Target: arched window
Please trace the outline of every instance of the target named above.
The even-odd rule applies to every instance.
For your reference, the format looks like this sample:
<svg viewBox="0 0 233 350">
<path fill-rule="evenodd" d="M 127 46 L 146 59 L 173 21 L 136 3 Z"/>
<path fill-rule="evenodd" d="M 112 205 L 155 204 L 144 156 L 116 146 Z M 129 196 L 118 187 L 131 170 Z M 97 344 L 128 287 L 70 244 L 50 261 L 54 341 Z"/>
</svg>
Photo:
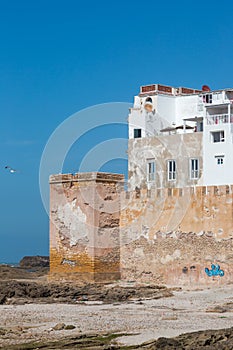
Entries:
<svg viewBox="0 0 233 350">
<path fill-rule="evenodd" d="M 147 97 L 146 100 L 146 102 L 148 102 L 152 103 L 152 98 L 151 97 Z"/>
</svg>

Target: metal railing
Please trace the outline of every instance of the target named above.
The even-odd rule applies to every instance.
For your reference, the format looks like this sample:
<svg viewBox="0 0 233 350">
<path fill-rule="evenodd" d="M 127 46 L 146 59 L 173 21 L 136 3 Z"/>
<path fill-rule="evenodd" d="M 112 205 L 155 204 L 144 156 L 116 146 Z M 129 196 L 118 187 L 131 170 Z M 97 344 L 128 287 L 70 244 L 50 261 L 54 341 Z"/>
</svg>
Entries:
<svg viewBox="0 0 233 350">
<path fill-rule="evenodd" d="M 208 125 L 220 124 L 233 123 L 233 114 L 230 115 L 230 116 L 227 114 L 220 114 L 216 115 L 210 115 L 206 117 L 207 126 Z"/>
</svg>

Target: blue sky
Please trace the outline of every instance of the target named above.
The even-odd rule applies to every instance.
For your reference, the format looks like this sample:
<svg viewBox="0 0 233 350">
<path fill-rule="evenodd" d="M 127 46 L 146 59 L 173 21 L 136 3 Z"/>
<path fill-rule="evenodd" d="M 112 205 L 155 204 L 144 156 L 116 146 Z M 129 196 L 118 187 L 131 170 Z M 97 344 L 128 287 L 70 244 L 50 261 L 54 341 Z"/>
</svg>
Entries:
<svg viewBox="0 0 233 350">
<path fill-rule="evenodd" d="M 0 0 L 0 103 L 1 125 L 0 131 L 1 157 L 0 181 L 1 185 L 1 229 L 0 262 L 17 262 L 25 255 L 48 255 L 49 222 L 40 197 L 39 178 L 39 166 L 43 150 L 51 134 L 66 118 L 80 110 L 97 104 L 113 102 L 132 102 L 141 85 L 156 83 L 199 88 L 206 83 L 213 89 L 233 87 L 232 63 L 233 59 L 233 32 L 232 15 L 233 5 L 231 1 L 192 2 L 182 1 L 116 1 L 42 0 L 38 1 L 24 0 Z M 116 128 L 106 127 L 93 130 L 73 146 L 64 165 L 64 172 L 73 172 L 81 160 L 80 154 L 84 155 L 93 145 L 116 136 L 126 138 L 126 126 Z M 126 172 L 126 161 L 107 162 L 102 170 Z M 20 170 L 20 173 L 10 174 L 3 168 L 8 164 Z M 125 116 L 119 116 L 119 122 L 125 121 Z"/>
</svg>

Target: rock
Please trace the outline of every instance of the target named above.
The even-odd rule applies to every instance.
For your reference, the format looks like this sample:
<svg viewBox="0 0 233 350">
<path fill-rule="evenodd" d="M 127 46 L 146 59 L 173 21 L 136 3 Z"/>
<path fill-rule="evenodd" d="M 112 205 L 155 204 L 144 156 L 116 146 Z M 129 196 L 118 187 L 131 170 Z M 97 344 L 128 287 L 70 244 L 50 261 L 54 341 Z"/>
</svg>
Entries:
<svg viewBox="0 0 233 350">
<path fill-rule="evenodd" d="M 16 333 L 22 332 L 23 330 L 24 329 L 20 326 L 13 326 L 15 327 L 11 327 L 11 332 Z"/>
<path fill-rule="evenodd" d="M 1 304 L 21 304 L 35 302 L 45 302 L 49 303 L 58 302 L 66 302 L 74 304 L 78 302 L 87 303 L 102 303 L 123 302 L 133 300 L 154 299 L 172 296 L 172 292 L 167 288 L 163 286 L 151 285 L 141 285 L 137 284 L 130 286 L 106 285 L 106 286 L 98 284 L 75 285 L 64 283 L 57 284 L 44 282 L 45 283 L 30 281 L 21 281 L 13 280 L 9 281 L 5 280 L 0 281 L 0 300 Z"/>
<path fill-rule="evenodd" d="M 65 325 L 64 329 L 67 330 L 71 330 L 77 328 L 73 325 Z"/>
<path fill-rule="evenodd" d="M 21 259 L 19 264 L 21 268 L 32 269 L 32 268 L 36 268 L 49 267 L 49 256 L 26 256 Z"/>
<path fill-rule="evenodd" d="M 216 306 L 212 308 L 209 308 L 205 311 L 207 312 L 220 313 L 224 313 L 228 311 L 225 307 L 220 306 Z"/>
<path fill-rule="evenodd" d="M 162 317 L 162 320 L 177 320 L 178 319 L 177 316 L 173 315 L 175 316 L 166 316 Z"/>
<path fill-rule="evenodd" d="M 22 268 L 8 265 L 0 265 L 0 280 L 11 280 L 15 278 L 16 279 L 28 279 L 30 274 L 28 271 Z"/>
<path fill-rule="evenodd" d="M 7 298 L 8 297 L 4 294 L 0 294 L 0 305 L 5 303 Z"/>
<path fill-rule="evenodd" d="M 3 328 L 0 328 L 0 336 L 5 335 L 7 332 L 7 330 Z"/>
<path fill-rule="evenodd" d="M 54 328 L 52 329 L 57 331 L 65 329 L 65 326 L 67 326 L 63 323 L 59 323 L 57 324 L 53 327 Z"/>
<path fill-rule="evenodd" d="M 143 348 L 150 350 L 170 350 L 185 349 L 189 350 L 204 349 L 215 350 L 213 349 L 224 350 L 233 349 L 233 328 L 229 328 L 229 329 L 201 331 L 183 334 L 173 338 L 168 338 L 162 337 L 157 340 L 150 343 Z"/>
</svg>

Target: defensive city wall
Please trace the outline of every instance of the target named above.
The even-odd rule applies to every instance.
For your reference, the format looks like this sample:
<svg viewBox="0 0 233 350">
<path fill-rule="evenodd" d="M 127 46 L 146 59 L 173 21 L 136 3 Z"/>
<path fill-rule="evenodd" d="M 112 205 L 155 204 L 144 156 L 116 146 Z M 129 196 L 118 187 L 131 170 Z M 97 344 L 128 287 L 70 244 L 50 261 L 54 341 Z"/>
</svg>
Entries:
<svg viewBox="0 0 233 350">
<path fill-rule="evenodd" d="M 50 279 L 57 278 L 67 280 L 72 279 L 78 282 L 108 282 L 119 280 L 169 284 L 179 286 L 188 285 L 226 284 L 233 281 L 233 206 L 232 201 L 233 185 L 204 187 L 199 186 L 180 188 L 147 189 L 143 188 L 128 192 L 124 190 L 124 178 L 122 174 L 92 173 L 53 175 L 50 178 L 51 201 L 50 208 Z M 211 264 L 218 265 L 225 275 L 219 276 L 218 269 L 214 276 L 207 276 L 205 268 L 211 269 Z"/>
</svg>

